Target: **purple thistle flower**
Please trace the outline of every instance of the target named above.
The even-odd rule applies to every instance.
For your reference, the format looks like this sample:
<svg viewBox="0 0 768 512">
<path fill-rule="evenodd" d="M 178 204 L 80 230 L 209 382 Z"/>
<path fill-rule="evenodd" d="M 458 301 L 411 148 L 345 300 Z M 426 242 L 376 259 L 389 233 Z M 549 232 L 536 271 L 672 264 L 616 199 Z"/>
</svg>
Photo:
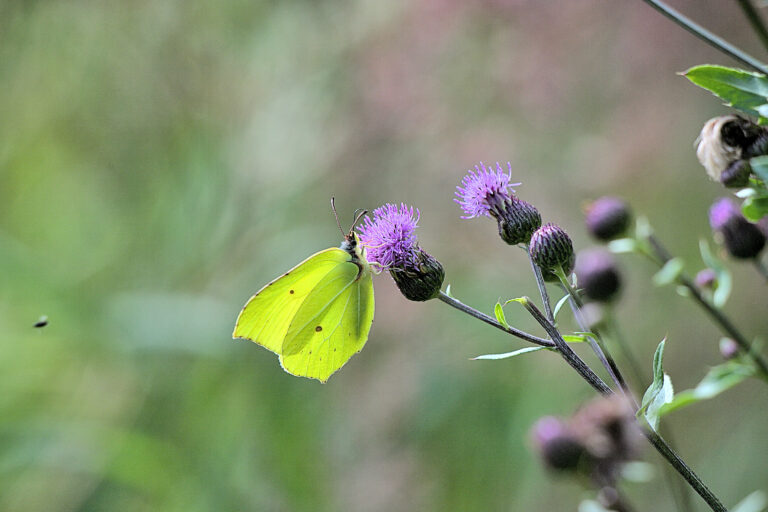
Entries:
<svg viewBox="0 0 768 512">
<path fill-rule="evenodd" d="M 481 161 L 473 170 L 469 170 L 467 175 L 462 180 L 461 185 L 457 187 L 455 200 L 461 207 L 465 214 L 461 218 L 468 219 L 480 216 L 500 216 L 504 209 L 506 204 L 511 198 L 515 191 L 511 187 L 520 185 L 520 183 L 510 183 L 512 171 L 510 162 L 508 165 L 508 173 L 504 172 L 501 166 L 497 161 L 496 169 L 486 167 Z"/>
<path fill-rule="evenodd" d="M 421 214 L 417 209 L 401 204 L 399 208 L 392 204 L 386 204 L 373 211 L 372 218 L 367 216 L 359 229 L 361 244 L 365 247 L 368 261 L 379 265 L 384 270 L 388 270 L 402 294 L 409 300 L 418 301 L 427 301 L 439 295 L 444 277 L 444 269 L 440 263 L 418 246 L 414 232 Z"/>
<path fill-rule="evenodd" d="M 721 198 L 714 203 L 710 209 L 709 216 L 710 224 L 713 230 L 718 231 L 722 229 L 734 219 L 741 218 L 742 216 L 740 209 L 736 203 L 729 198 Z"/>
<path fill-rule="evenodd" d="M 416 257 L 417 243 L 417 238 L 414 232 L 420 217 L 420 211 L 401 203 L 400 207 L 388 203 L 374 210 L 373 217 L 365 217 L 363 224 L 359 226 L 359 234 L 362 245 L 366 247 L 366 256 L 369 261 L 377 263 L 385 270 L 395 267 L 402 267 L 413 263 Z"/>
</svg>

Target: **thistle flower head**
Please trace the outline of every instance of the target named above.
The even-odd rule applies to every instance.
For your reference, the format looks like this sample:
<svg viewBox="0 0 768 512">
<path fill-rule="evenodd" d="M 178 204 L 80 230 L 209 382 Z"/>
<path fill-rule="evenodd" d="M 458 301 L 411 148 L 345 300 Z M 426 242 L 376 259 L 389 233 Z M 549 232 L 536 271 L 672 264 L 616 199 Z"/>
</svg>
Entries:
<svg viewBox="0 0 768 512">
<path fill-rule="evenodd" d="M 596 248 L 580 251 L 576 258 L 575 271 L 579 287 L 583 289 L 585 297 L 591 300 L 601 302 L 609 302 L 614 298 L 620 289 L 621 283 L 621 278 L 613 257 L 607 250 Z"/>
<path fill-rule="evenodd" d="M 740 259 L 749 259 L 757 257 L 766 244 L 766 236 L 757 225 L 751 223 L 744 218 L 738 205 L 729 198 L 722 198 L 715 202 L 710 209 L 709 218 L 711 227 L 722 240 L 731 256 Z"/>
<path fill-rule="evenodd" d="M 403 295 L 409 300 L 424 301 L 436 297 L 439 293 L 444 277 L 444 270 L 440 263 L 418 246 L 415 231 L 420 215 L 417 209 L 401 204 L 399 208 L 392 204 L 386 204 L 373 212 L 373 218 L 367 216 L 359 229 L 359 234 L 362 245 L 366 248 L 366 256 L 369 261 L 377 264 L 384 270 L 388 271 Z"/>
<path fill-rule="evenodd" d="M 366 249 L 366 256 L 369 261 L 379 264 L 382 268 L 387 270 L 394 267 L 400 267 L 413 263 L 416 259 L 417 239 L 415 232 L 420 216 L 419 210 L 402 204 L 398 206 L 388 203 L 374 210 L 371 217 L 366 217 L 358 229 L 361 242 Z"/>
<path fill-rule="evenodd" d="M 469 170 L 457 188 L 455 201 L 460 205 L 465 214 L 461 218 L 466 219 L 482 216 L 493 216 L 498 217 L 503 210 L 506 202 L 510 200 L 515 191 L 512 187 L 520 185 L 520 183 L 510 183 L 511 177 L 511 163 L 508 163 L 508 173 L 504 172 L 500 164 L 496 163 L 496 168 L 491 167 L 487 168 L 481 161 L 473 170 Z"/>
<path fill-rule="evenodd" d="M 534 232 L 531 238 L 529 249 L 531 257 L 535 263 L 545 271 L 555 269 L 561 266 L 565 267 L 570 265 L 574 255 L 572 242 L 570 238 L 562 228 L 552 223 L 547 223 Z"/>
<path fill-rule="evenodd" d="M 586 223 L 588 231 L 596 238 L 603 241 L 608 241 L 623 235 L 629 227 L 632 215 L 629 207 L 626 202 L 619 198 L 609 196 L 605 196 L 596 200 L 586 207 Z"/>
</svg>

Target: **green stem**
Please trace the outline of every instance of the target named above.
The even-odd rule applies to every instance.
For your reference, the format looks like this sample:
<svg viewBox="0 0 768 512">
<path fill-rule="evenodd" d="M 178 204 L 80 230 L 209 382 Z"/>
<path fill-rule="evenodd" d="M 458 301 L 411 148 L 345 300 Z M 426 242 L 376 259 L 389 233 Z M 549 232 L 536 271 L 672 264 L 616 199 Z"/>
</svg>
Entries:
<svg viewBox="0 0 768 512">
<path fill-rule="evenodd" d="M 768 30 L 762 18 L 759 13 L 755 8 L 750 0 L 737 0 L 744 13 L 766 50 L 768 50 Z"/>
<path fill-rule="evenodd" d="M 531 256 L 527 246 L 525 246 L 525 250 L 528 256 L 542 300 L 547 318 L 555 325 L 555 320 L 546 286 L 540 267 L 536 264 Z"/>
<path fill-rule="evenodd" d="M 759 274 L 768 282 L 768 267 L 758 258 L 754 258 L 753 262 Z"/>
<path fill-rule="evenodd" d="M 621 352 L 623 357 L 629 366 L 632 377 L 635 381 L 636 386 L 641 390 L 645 388 L 645 384 L 640 366 L 637 360 L 623 336 L 618 326 L 618 324 L 611 308 L 607 306 L 605 310 L 605 318 L 604 322 L 607 333 L 606 337 L 607 341 L 613 341 L 614 345 L 618 346 Z M 693 506 L 690 499 L 690 494 L 684 482 L 680 480 L 669 477 L 665 479 L 669 485 L 670 491 L 679 509 L 689 512 L 693 511 Z M 672 447 L 676 445 L 671 432 L 668 428 L 666 429 L 662 426 L 661 431 Z M 674 474 L 672 468 L 664 464 L 663 471 L 670 475 Z"/>
<path fill-rule="evenodd" d="M 449 305 L 500 330 L 524 340 L 538 345 L 554 349 L 555 345 L 552 341 L 534 336 L 521 330 L 511 327 L 506 327 L 502 325 L 493 318 L 479 311 L 440 291 L 436 298 Z"/>
<path fill-rule="evenodd" d="M 562 268 L 555 269 L 555 273 L 558 277 L 564 290 L 569 296 L 569 303 L 578 324 L 583 331 L 590 331 L 595 337 L 587 336 L 588 342 L 593 351 L 607 371 L 616 385 L 630 400 L 636 406 L 638 406 L 622 374 L 611 355 L 602 342 L 598 329 L 594 328 L 590 330 L 585 321 L 581 312 L 584 305 L 576 290 L 572 287 Z"/>
<path fill-rule="evenodd" d="M 646 3 L 676 23 L 695 36 L 727 55 L 749 67 L 764 74 L 768 74 L 768 68 L 765 64 L 736 47 L 697 24 L 688 18 L 659 0 L 642 0 Z"/>
<path fill-rule="evenodd" d="M 699 289 L 686 274 L 682 273 L 677 278 L 677 282 L 688 290 L 696 303 L 700 305 L 715 323 L 720 327 L 722 331 L 735 340 L 740 347 L 753 361 L 764 379 L 768 379 L 768 364 L 749 341 L 723 313 L 704 297 Z M 644 253 L 657 263 L 661 267 L 672 259 L 670 254 L 657 238 L 652 234 L 648 234 L 646 239 L 653 254 Z"/>
<path fill-rule="evenodd" d="M 645 436 L 654 447 L 677 471 L 705 501 L 714 512 L 727 512 L 727 509 L 698 476 L 679 456 L 662 437 L 652 430 L 643 429 Z M 524 298 L 521 302 L 538 323 L 545 329 L 557 346 L 565 360 L 595 389 L 603 395 L 608 395 L 612 393 L 610 389 L 572 350 L 563 339 L 556 327 L 550 322 L 546 318 L 529 299 Z"/>
</svg>

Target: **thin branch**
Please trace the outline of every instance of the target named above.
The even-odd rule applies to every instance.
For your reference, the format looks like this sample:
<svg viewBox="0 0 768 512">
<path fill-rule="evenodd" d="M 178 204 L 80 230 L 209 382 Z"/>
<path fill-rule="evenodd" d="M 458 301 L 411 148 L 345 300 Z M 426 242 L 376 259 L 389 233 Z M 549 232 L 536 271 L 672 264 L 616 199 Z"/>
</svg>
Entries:
<svg viewBox="0 0 768 512">
<path fill-rule="evenodd" d="M 768 50 L 768 30 L 762 18 L 750 0 L 737 0 L 744 13 L 766 50 Z"/>
<path fill-rule="evenodd" d="M 493 318 L 465 304 L 441 291 L 437 297 L 441 301 L 490 325 L 507 333 L 534 344 L 554 349 L 555 345 L 552 341 L 546 339 L 540 338 L 513 327 L 506 327 L 502 325 Z"/>
<path fill-rule="evenodd" d="M 753 360 L 762 377 L 768 379 L 768 364 L 765 360 L 749 341 L 725 315 L 703 296 L 698 288 L 688 276 L 684 274 L 680 274 L 677 279 L 678 283 L 685 287 L 690 293 L 692 298 L 701 306 L 710 317 L 721 329 L 725 333 L 736 341 L 744 352 Z M 671 259 L 671 255 L 656 237 L 650 233 L 646 238 L 655 257 L 659 260 L 657 263 L 662 266 Z"/>
<path fill-rule="evenodd" d="M 764 74 L 768 74 L 768 66 L 745 52 L 712 33 L 680 13 L 659 0 L 642 0 L 646 3 L 682 27 L 689 32 L 716 49 L 749 67 Z"/>
</svg>

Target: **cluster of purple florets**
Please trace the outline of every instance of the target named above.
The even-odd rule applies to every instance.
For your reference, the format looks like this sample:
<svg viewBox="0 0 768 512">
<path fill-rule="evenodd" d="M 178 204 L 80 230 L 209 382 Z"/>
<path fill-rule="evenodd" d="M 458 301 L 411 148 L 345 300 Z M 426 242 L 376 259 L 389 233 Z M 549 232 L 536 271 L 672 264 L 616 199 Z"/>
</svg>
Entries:
<svg viewBox="0 0 768 512">
<path fill-rule="evenodd" d="M 384 270 L 414 265 L 417 240 L 415 232 L 420 216 L 419 210 L 404 204 L 397 206 L 393 204 L 386 204 L 374 210 L 371 217 L 366 217 L 359 229 L 359 234 L 362 244 L 366 247 L 368 260 L 376 263 Z"/>
</svg>

